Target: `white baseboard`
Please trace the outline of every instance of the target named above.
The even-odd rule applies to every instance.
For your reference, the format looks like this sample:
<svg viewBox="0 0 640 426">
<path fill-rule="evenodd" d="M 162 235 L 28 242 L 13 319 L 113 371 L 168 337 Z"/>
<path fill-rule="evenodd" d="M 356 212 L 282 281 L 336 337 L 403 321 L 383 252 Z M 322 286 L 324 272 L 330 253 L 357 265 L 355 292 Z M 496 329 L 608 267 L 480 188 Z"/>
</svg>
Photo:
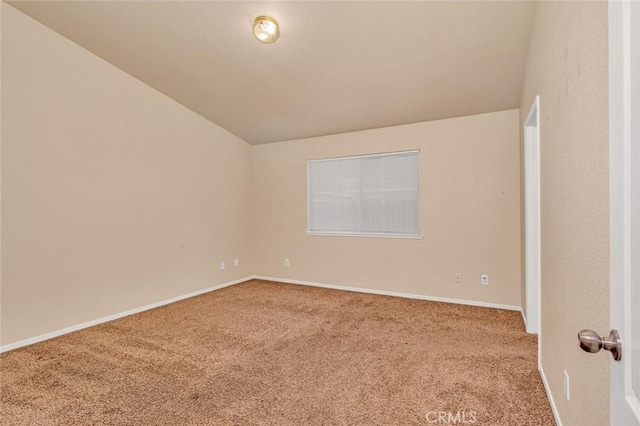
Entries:
<svg viewBox="0 0 640 426">
<path fill-rule="evenodd" d="M 468 300 L 437 297 L 424 295 L 354 287 L 343 286 L 306 281 L 256 275 L 252 275 L 235 280 L 165 300 L 101 318 L 47 333 L 12 343 L 0 346 L 0 353 L 5 352 L 53 338 L 76 331 L 138 313 L 189 298 L 237 284 L 253 279 L 257 279 L 333 289 L 406 298 L 484 307 L 511 310 L 522 311 L 521 306 L 508 305 Z"/>
<path fill-rule="evenodd" d="M 509 310 L 522 311 L 520 306 L 493 303 L 460 299 L 455 299 L 417 294 L 396 292 L 392 291 L 363 288 L 320 283 L 300 280 L 296 280 L 256 275 L 252 278 L 257 279 L 279 282 L 317 287 L 356 292 L 382 295 L 423 300 L 458 304 Z"/>
<path fill-rule="evenodd" d="M 559 415 L 556 405 L 547 380 L 544 371 L 539 361 L 539 372 L 550 404 L 555 421 L 557 426 L 562 426 L 562 422 Z"/>
<path fill-rule="evenodd" d="M 87 322 L 58 330 L 16 342 L 0 346 L 0 353 L 8 351 L 39 342 L 93 326 L 152 309 L 165 305 L 227 287 L 253 279 L 253 276 L 248 276 L 240 279 L 224 283 L 162 301 L 140 307 Z"/>
</svg>

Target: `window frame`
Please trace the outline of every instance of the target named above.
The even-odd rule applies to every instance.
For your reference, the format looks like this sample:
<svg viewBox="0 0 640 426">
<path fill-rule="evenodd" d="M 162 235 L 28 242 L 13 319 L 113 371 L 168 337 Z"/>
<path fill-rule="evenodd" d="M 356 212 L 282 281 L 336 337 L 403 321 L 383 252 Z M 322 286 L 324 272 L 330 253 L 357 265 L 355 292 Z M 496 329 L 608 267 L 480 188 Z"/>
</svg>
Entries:
<svg viewBox="0 0 640 426">
<path fill-rule="evenodd" d="M 313 236 L 359 237 L 370 238 L 420 239 L 424 236 L 421 231 L 420 215 L 421 209 L 421 153 L 420 149 L 414 149 L 412 150 L 396 151 L 367 154 L 310 159 L 306 161 L 307 173 L 307 224 L 306 235 Z M 310 180 L 310 163 L 337 160 L 344 160 L 360 158 L 393 156 L 399 154 L 417 154 L 418 165 L 417 166 L 417 206 L 418 228 L 417 233 L 413 234 L 397 233 L 354 232 L 328 231 L 311 231 L 311 203 Z"/>
</svg>

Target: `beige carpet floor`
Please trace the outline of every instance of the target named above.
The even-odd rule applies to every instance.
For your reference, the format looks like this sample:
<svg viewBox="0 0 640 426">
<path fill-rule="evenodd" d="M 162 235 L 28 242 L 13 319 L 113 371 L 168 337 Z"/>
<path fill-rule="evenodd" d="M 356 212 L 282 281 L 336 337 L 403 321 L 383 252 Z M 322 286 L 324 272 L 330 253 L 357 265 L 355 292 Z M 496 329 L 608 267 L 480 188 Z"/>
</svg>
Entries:
<svg viewBox="0 0 640 426">
<path fill-rule="evenodd" d="M 455 424 L 496 425 L 554 425 L 553 417 L 536 366 L 536 337 L 525 333 L 519 312 L 388 297 L 255 280 L 1 354 L 0 422 L 4 425 L 182 425 L 234 424 L 241 425 L 300 425 L 355 424 L 402 425 Z"/>
</svg>

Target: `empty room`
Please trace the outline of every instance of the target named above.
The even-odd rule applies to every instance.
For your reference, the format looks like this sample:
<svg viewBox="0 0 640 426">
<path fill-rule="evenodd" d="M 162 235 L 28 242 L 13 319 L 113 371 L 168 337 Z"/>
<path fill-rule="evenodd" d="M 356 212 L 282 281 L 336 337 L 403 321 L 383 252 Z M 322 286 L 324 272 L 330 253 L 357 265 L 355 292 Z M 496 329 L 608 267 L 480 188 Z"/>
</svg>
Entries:
<svg viewBox="0 0 640 426">
<path fill-rule="evenodd" d="M 640 3 L 633 1 L 473 1 L 1 1 L 0 425 L 345 425 L 349 424 L 640 426 L 640 165 Z"/>
</svg>

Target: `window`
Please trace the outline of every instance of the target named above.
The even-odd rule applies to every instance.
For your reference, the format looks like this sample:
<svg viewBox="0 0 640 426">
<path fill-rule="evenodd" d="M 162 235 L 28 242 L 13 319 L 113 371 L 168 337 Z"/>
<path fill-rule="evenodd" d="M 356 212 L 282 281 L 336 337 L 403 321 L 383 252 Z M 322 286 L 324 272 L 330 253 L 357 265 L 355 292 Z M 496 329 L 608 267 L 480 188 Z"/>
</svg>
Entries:
<svg viewBox="0 0 640 426">
<path fill-rule="evenodd" d="M 419 222 L 419 150 L 400 152 L 316 160 L 308 160 L 308 234 L 410 237 L 420 237 Z"/>
</svg>

